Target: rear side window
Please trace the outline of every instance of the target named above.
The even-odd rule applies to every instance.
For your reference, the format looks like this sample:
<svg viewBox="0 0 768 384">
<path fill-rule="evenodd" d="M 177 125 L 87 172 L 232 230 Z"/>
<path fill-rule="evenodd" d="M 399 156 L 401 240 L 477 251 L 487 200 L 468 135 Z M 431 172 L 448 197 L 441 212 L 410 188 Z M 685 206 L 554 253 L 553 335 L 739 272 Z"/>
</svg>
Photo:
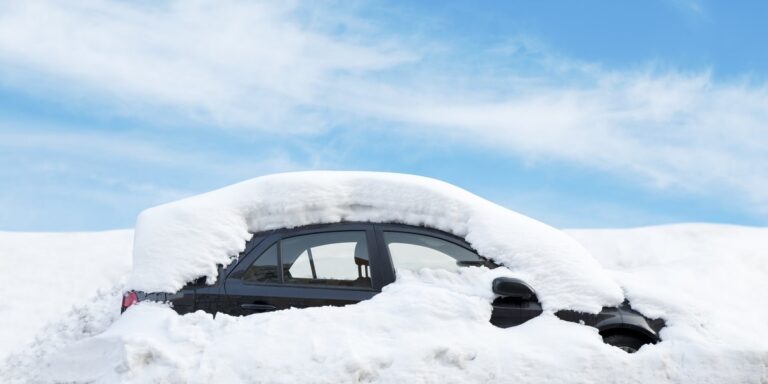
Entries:
<svg viewBox="0 0 768 384">
<path fill-rule="evenodd" d="M 487 266 L 493 268 L 493 264 L 471 251 L 451 242 L 434 237 L 419 234 L 384 231 L 384 238 L 392 260 L 393 265 L 396 271 L 408 270 L 413 271 L 418 271 L 425 268 L 430 269 L 440 269 L 452 271 L 458 271 L 458 267 L 475 266 Z"/>
<path fill-rule="evenodd" d="M 344 231 L 342 232 L 328 232 L 304 235 L 281 240 L 281 252 L 284 283 L 303 284 L 314 284 L 371 288 L 370 265 L 365 231 Z"/>
<path fill-rule="evenodd" d="M 274 244 L 261 254 L 244 273 L 241 278 L 243 281 L 258 282 L 279 282 L 279 279 L 277 265 L 277 244 Z"/>
</svg>

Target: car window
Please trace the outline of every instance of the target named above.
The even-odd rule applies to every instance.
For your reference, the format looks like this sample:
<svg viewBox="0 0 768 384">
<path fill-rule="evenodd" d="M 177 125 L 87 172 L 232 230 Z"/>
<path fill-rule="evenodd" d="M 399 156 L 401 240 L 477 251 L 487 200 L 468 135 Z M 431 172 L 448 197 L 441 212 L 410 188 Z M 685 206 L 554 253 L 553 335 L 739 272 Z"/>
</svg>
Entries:
<svg viewBox="0 0 768 384">
<path fill-rule="evenodd" d="M 450 242 L 435 237 L 410 233 L 384 231 L 384 238 L 392 260 L 393 265 L 396 271 L 406 270 L 417 271 L 425 268 L 457 271 L 459 267 L 470 266 L 484 266 L 493 267 L 493 264 L 469 250 Z"/>
<path fill-rule="evenodd" d="M 274 244 L 261 254 L 249 267 L 242 276 L 241 279 L 245 281 L 256 282 L 279 282 L 277 263 L 277 244 Z"/>
<path fill-rule="evenodd" d="M 316 284 L 338 286 L 371 287 L 370 266 L 365 231 L 344 231 L 342 232 L 329 232 L 312 234 L 293 237 L 282 240 L 281 245 L 281 254 L 283 266 L 283 275 L 285 283 L 306 284 Z"/>
</svg>

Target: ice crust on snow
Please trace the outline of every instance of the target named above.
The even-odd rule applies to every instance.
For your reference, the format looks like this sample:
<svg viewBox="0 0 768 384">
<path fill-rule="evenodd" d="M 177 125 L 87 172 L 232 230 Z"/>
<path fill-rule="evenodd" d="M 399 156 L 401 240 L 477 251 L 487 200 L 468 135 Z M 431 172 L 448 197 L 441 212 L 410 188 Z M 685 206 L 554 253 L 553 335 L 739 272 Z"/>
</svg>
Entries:
<svg viewBox="0 0 768 384">
<path fill-rule="evenodd" d="M 457 187 L 434 179 L 410 175 L 366 172 L 333 172 L 327 171 L 278 174 L 256 178 L 214 191 L 149 209 L 140 214 L 136 226 L 134 249 L 134 270 L 128 285 L 136 290 L 175 292 L 188 282 L 205 275 L 211 284 L 217 277 L 217 265 L 228 265 L 244 248 L 253 233 L 273 229 L 342 221 L 391 222 L 425 226 L 442 230 L 466 239 L 479 253 L 506 266 L 529 283 L 536 290 L 545 310 L 564 309 L 598 312 L 602 306 L 619 304 L 623 299 L 621 289 L 581 245 L 565 234 L 540 222 L 495 204 Z"/>
</svg>

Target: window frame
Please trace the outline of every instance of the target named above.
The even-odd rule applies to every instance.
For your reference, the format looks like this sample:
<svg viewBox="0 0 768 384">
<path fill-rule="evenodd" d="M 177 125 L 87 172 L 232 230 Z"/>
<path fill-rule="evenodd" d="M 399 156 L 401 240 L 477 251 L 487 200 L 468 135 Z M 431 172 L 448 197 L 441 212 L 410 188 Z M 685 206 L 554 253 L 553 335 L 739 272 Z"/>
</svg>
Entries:
<svg viewBox="0 0 768 384">
<path fill-rule="evenodd" d="M 383 281 L 388 278 L 380 272 L 387 271 L 389 267 L 379 255 L 379 248 L 372 223 L 355 223 L 341 222 L 343 223 L 320 224 L 287 229 L 279 229 L 255 234 L 251 241 L 247 244 L 244 253 L 224 279 L 238 279 L 242 284 L 258 286 L 309 289 L 320 289 L 325 290 L 329 289 L 367 291 L 374 291 L 379 292 L 383 286 Z M 295 237 L 314 234 L 330 233 L 333 232 L 364 232 L 368 251 L 371 287 L 349 286 L 338 286 L 315 283 L 304 284 L 295 282 L 286 282 L 282 265 L 282 240 Z M 279 282 L 265 282 L 247 281 L 240 278 L 256 259 L 276 243 L 277 245 L 278 258 L 277 270 Z M 258 244 L 250 245 L 254 241 L 258 241 Z"/>
<path fill-rule="evenodd" d="M 245 284 L 254 284 L 269 285 L 271 284 L 276 285 L 281 283 L 279 268 L 279 265 L 276 265 L 276 269 L 275 273 L 277 277 L 277 281 L 265 281 L 247 280 L 243 278 L 248 269 L 268 251 L 274 247 L 276 248 L 275 252 L 277 253 L 276 258 L 279 262 L 279 243 L 272 242 L 267 244 L 267 246 L 262 249 L 261 252 L 256 253 L 254 257 L 251 258 L 251 260 L 243 265 L 242 271 L 237 278 Z"/>
<path fill-rule="evenodd" d="M 376 224 L 374 225 L 381 258 L 387 260 L 388 266 L 387 274 L 388 279 L 385 283 L 385 285 L 392 283 L 396 280 L 396 274 L 394 264 L 389 248 L 386 243 L 384 236 L 384 232 L 394 232 L 431 237 L 436 238 L 451 243 L 467 250 L 498 267 L 499 265 L 492 260 L 481 255 L 464 239 L 449 233 L 435 229 L 424 227 L 420 227 L 402 224 Z"/>
<path fill-rule="evenodd" d="M 367 230 L 343 228 L 342 230 L 337 228 L 332 230 L 314 231 L 303 233 L 295 233 L 281 237 L 277 244 L 278 256 L 278 269 L 279 279 L 283 286 L 298 287 L 308 287 L 335 288 L 361 290 L 372 290 L 374 285 L 373 280 L 373 266 L 372 255 L 376 248 L 371 246 L 371 240 Z M 304 283 L 293 281 L 286 281 L 285 276 L 285 270 L 283 267 L 283 241 L 298 237 L 327 233 L 339 233 L 342 232 L 362 232 L 366 243 L 368 253 L 369 265 L 369 271 L 371 282 L 371 287 L 334 285 L 326 285 L 319 281 L 326 281 L 334 279 L 322 279 L 314 278 L 319 282 L 313 283 Z"/>
<path fill-rule="evenodd" d="M 254 234 L 251 240 L 247 242 L 245 249 L 237 261 L 225 269 L 230 271 L 223 274 L 222 279 L 217 279 L 217 283 L 232 278 L 236 278 L 246 285 L 250 285 L 290 289 L 330 290 L 351 290 L 380 292 L 383 287 L 394 282 L 396 278 L 394 264 L 384 238 L 384 231 L 428 236 L 447 241 L 466 249 L 497 266 L 501 266 L 492 260 L 479 254 L 468 242 L 462 238 L 443 231 L 431 228 L 403 224 L 391 223 L 338 222 L 337 223 L 318 224 L 286 229 L 275 229 Z M 276 242 L 286 238 L 310 234 L 341 231 L 365 231 L 369 254 L 372 288 L 289 283 L 284 282 L 282 266 L 282 251 L 278 243 L 278 270 L 279 282 L 253 282 L 241 280 L 238 275 L 243 273 L 255 260 L 259 256 Z"/>
<path fill-rule="evenodd" d="M 282 279 L 281 274 L 277 265 L 278 273 L 279 278 L 277 282 L 264 282 L 244 280 L 241 277 L 250 266 L 280 238 L 277 231 L 270 231 L 254 234 L 251 240 L 246 244 L 246 248 L 243 252 L 233 264 L 232 268 L 226 268 L 230 270 L 222 280 L 236 279 L 245 285 L 267 286 L 278 287 L 282 286 Z M 278 246 L 278 262 L 279 260 L 279 244 Z"/>
</svg>

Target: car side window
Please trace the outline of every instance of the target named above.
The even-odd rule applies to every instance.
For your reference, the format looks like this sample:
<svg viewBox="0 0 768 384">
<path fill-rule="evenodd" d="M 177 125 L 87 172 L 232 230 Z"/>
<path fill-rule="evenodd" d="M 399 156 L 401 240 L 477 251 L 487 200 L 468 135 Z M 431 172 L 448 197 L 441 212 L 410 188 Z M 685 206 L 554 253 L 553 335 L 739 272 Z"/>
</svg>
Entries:
<svg viewBox="0 0 768 384">
<path fill-rule="evenodd" d="M 473 252 L 451 242 L 434 237 L 425 235 L 401 232 L 385 231 L 383 234 L 386 245 L 388 249 L 396 272 L 404 270 L 417 271 L 425 268 L 432 269 L 440 269 L 457 272 L 459 267 L 474 266 L 481 266 L 496 267 L 492 263 Z"/>
<path fill-rule="evenodd" d="M 260 255 L 258 257 L 248 268 L 241 277 L 242 280 L 252 282 L 279 282 L 279 279 L 277 266 L 278 262 L 277 253 L 277 244 L 275 243 Z"/>
<path fill-rule="evenodd" d="M 304 235 L 287 238 L 281 241 L 281 253 L 284 282 L 288 284 L 309 284 L 371 288 L 370 265 L 365 231 L 342 231 L 340 232 L 327 232 Z"/>
</svg>

